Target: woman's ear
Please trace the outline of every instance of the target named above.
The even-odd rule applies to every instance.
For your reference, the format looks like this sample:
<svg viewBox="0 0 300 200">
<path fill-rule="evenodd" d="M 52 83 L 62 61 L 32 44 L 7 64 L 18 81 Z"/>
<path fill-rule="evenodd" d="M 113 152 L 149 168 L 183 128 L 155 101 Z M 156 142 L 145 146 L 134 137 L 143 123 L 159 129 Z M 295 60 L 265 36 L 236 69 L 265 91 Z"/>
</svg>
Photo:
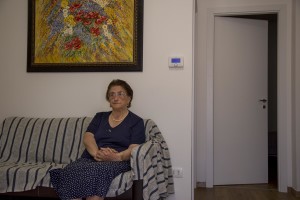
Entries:
<svg viewBox="0 0 300 200">
<path fill-rule="evenodd" d="M 127 104 L 127 106 L 128 108 L 130 104 L 132 100 L 132 99 L 133 98 L 129 97 L 129 100 Z"/>
</svg>

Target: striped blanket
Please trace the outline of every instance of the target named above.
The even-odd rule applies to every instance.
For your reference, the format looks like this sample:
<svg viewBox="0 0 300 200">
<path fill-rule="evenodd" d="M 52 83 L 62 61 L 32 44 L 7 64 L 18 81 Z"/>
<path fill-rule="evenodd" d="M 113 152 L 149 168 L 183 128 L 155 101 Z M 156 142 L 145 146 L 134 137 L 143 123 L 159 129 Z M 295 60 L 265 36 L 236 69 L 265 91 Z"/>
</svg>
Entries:
<svg viewBox="0 0 300 200">
<path fill-rule="evenodd" d="M 87 117 L 77 118 L 31 118 L 11 117 L 5 119 L 0 128 L 0 178 L 0 193 L 24 191 L 34 189 L 38 186 L 51 187 L 50 181 L 49 170 L 56 168 L 62 168 L 80 157 L 84 149 L 82 141 L 82 136 L 86 129 L 92 118 Z M 163 199 L 174 191 L 171 163 L 167 145 L 157 127 L 152 120 L 145 120 L 147 142 L 134 149 L 131 159 L 132 171 L 121 174 L 113 180 L 107 195 L 109 197 L 116 196 L 131 188 L 133 180 L 143 179 L 143 192 L 144 200 L 151 199 Z"/>
<path fill-rule="evenodd" d="M 172 171 L 172 167 L 171 163 L 170 156 L 167 144 L 164 139 L 156 124 L 151 120 L 145 120 L 146 134 L 146 138 L 147 142 L 134 149 L 132 153 L 131 166 L 133 166 L 134 176 L 134 180 L 143 179 L 143 200 L 153 200 L 164 199 L 168 197 L 169 195 L 174 193 L 174 187 Z"/>
</svg>

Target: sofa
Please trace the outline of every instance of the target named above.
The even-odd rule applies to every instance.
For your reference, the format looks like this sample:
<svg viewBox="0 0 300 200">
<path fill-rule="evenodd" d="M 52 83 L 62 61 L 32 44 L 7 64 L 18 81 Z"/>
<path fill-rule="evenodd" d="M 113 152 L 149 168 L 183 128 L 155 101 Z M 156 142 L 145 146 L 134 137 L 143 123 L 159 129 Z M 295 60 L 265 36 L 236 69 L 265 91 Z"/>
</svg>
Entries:
<svg viewBox="0 0 300 200">
<path fill-rule="evenodd" d="M 57 168 L 63 168 L 68 164 L 79 158 L 84 149 L 82 140 L 85 130 L 92 119 L 91 117 L 49 118 L 13 117 L 9 117 L 4 120 L 0 127 L 0 198 L 23 196 L 21 197 L 58 198 L 50 182 L 49 170 Z M 167 144 L 154 121 L 150 119 L 144 119 L 145 127 L 146 142 L 133 149 L 130 162 L 132 170 L 121 174 L 114 179 L 111 185 L 108 193 L 106 199 L 135 199 L 139 200 L 156 199 L 164 199 L 174 193 L 174 189 L 171 160 Z"/>
</svg>

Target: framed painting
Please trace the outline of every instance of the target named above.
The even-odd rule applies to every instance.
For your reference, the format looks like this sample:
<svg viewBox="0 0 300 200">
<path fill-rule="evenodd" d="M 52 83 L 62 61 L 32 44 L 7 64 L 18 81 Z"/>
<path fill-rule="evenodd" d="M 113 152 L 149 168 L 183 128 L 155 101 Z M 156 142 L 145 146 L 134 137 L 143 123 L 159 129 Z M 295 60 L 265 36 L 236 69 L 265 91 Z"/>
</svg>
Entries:
<svg viewBox="0 0 300 200">
<path fill-rule="evenodd" d="M 40 0 L 28 0 L 28 39 L 27 72 L 120 72 L 143 71 L 143 8 L 144 4 L 143 0 Z"/>
</svg>

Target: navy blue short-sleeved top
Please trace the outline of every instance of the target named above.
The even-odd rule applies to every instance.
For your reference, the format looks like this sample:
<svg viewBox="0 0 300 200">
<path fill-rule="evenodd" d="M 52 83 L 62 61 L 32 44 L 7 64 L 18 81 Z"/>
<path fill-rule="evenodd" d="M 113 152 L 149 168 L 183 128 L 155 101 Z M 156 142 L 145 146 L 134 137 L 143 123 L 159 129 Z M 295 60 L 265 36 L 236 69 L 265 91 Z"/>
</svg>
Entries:
<svg viewBox="0 0 300 200">
<path fill-rule="evenodd" d="M 142 118 L 133 113 L 129 111 L 128 115 L 125 118 L 119 125 L 113 128 L 110 125 L 108 120 L 110 115 L 111 111 L 109 112 L 100 112 L 96 114 L 87 128 L 87 132 L 93 133 L 98 147 L 109 147 L 119 152 L 126 150 L 131 144 L 141 144 L 145 142 L 145 131 L 144 122 Z M 82 156 L 86 155 L 87 152 L 86 149 Z"/>
</svg>

